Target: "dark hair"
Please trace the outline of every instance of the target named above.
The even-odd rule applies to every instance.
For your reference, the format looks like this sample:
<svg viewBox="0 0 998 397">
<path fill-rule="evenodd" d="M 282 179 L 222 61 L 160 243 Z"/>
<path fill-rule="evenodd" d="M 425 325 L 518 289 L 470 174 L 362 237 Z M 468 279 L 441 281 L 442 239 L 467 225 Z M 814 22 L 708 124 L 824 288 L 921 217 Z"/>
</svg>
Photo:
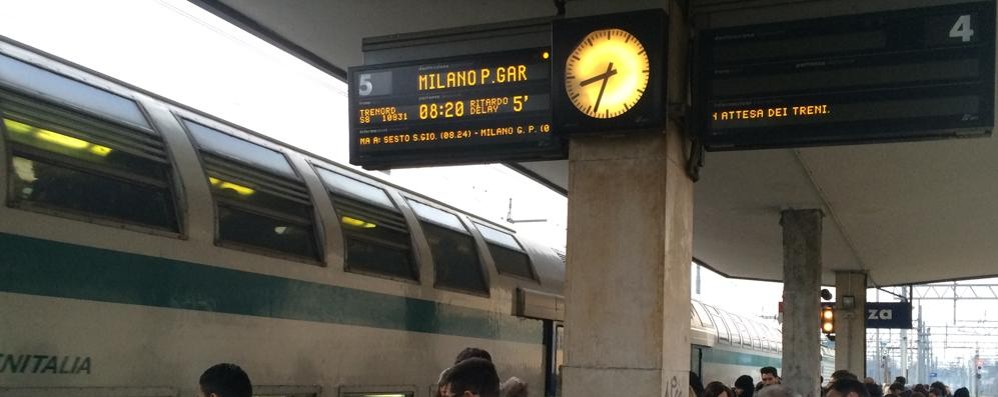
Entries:
<svg viewBox="0 0 998 397">
<path fill-rule="evenodd" d="M 831 376 L 834 382 L 840 379 L 849 379 L 859 381 L 858 377 L 854 374 L 849 371 L 844 369 L 840 369 L 833 372 Z"/>
<path fill-rule="evenodd" d="M 497 372 L 492 362 L 482 358 L 473 357 L 462 361 L 452 367 L 444 373 L 441 384 L 445 385 L 449 385 L 450 389 L 455 395 L 459 395 L 465 391 L 469 391 L 482 397 L 499 397 L 500 393 L 500 384 Z"/>
<path fill-rule="evenodd" d="M 778 377 L 778 373 L 776 368 L 771 366 L 761 367 L 760 372 L 762 374 L 771 374 L 775 377 Z"/>
<path fill-rule="evenodd" d="M 486 350 L 478 348 L 472 347 L 468 347 L 459 352 L 455 359 L 454 364 L 460 363 L 460 362 L 470 358 L 480 358 L 492 362 L 492 358 L 490 354 Z"/>
<path fill-rule="evenodd" d="M 860 397 L 870 397 L 870 395 L 866 385 L 855 378 L 843 377 L 845 378 L 836 378 L 834 382 L 829 386 L 829 390 L 834 390 L 844 397 L 847 397 L 849 393 L 855 393 Z"/>
<path fill-rule="evenodd" d="M 699 375 L 693 371 L 689 371 L 689 386 L 693 393 L 692 393 L 691 397 L 704 397 L 704 387 L 701 379 Z"/>
<path fill-rule="evenodd" d="M 734 383 L 734 387 L 742 390 L 740 397 L 751 397 L 754 393 L 754 382 L 752 377 L 748 375 L 743 375 L 738 377 Z"/>
<path fill-rule="evenodd" d="M 732 390 L 722 383 L 717 381 L 713 381 L 715 382 L 711 382 L 704 388 L 703 397 L 719 397 L 722 393 L 726 393 L 727 397 L 734 397 L 734 394 Z"/>
<path fill-rule="evenodd" d="M 881 385 L 874 383 L 868 383 L 864 382 L 870 397 L 883 397 L 883 390 Z"/>
<path fill-rule="evenodd" d="M 220 397 L 252 397 L 252 387 L 248 375 L 237 365 L 229 363 L 221 363 L 213 366 L 204 371 L 199 379 L 199 385 L 203 394 L 208 397 L 213 393 Z"/>
<path fill-rule="evenodd" d="M 902 387 L 906 385 L 907 381 L 907 379 L 903 376 L 899 376 L 895 378 L 895 383 L 901 384 L 902 386 Z"/>
<path fill-rule="evenodd" d="M 913 392 L 915 392 L 920 393 L 924 395 L 928 393 L 928 391 L 927 387 L 923 384 L 917 384 L 912 388 Z"/>
<path fill-rule="evenodd" d="M 959 388 L 953 393 L 953 397 L 969 397 L 969 391 L 966 387 L 962 387 L 960 388 Z"/>
<path fill-rule="evenodd" d="M 898 391 L 900 392 L 905 390 L 903 389 L 905 389 L 903 384 L 899 382 L 897 382 L 890 385 L 888 390 L 891 391 Z M 964 397 L 968 397 L 970 396 L 966 396 Z"/>
<path fill-rule="evenodd" d="M 757 382 L 755 386 L 755 390 L 756 392 L 760 391 L 763 387 L 764 386 L 763 382 Z"/>
</svg>

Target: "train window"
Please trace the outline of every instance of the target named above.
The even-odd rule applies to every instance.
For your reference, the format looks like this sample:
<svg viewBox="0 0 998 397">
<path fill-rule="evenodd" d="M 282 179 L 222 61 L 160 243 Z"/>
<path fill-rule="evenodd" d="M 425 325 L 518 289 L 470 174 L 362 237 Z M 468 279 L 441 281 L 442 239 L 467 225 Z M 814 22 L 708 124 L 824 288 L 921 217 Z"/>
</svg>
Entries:
<svg viewBox="0 0 998 397">
<path fill-rule="evenodd" d="M 12 94 L 0 97 L 0 110 L 3 114 L 3 136 L 10 146 L 8 163 L 11 183 L 8 193 L 8 204 L 15 207 L 82 219 L 138 226 L 175 233 L 180 231 L 175 207 L 171 168 L 162 140 L 158 136 L 137 132 L 133 129 L 57 108 Z"/>
<path fill-rule="evenodd" d="M 217 207 L 217 236 L 220 244 L 260 251 L 265 253 L 317 261 L 320 256 L 315 234 L 314 214 L 311 199 L 303 182 L 293 170 L 285 157 L 277 152 L 228 135 L 222 132 L 188 120 L 183 120 L 200 149 L 207 180 Z M 246 150 L 242 156 L 254 156 L 254 162 L 230 156 L 232 150 Z"/>
<path fill-rule="evenodd" d="M 758 324 L 753 321 L 744 321 L 749 327 L 750 332 L 753 337 L 753 345 L 760 349 L 768 349 L 767 343 L 766 336 L 762 329 L 762 325 Z"/>
<path fill-rule="evenodd" d="M 138 127 L 147 132 L 152 132 L 151 127 L 136 103 L 129 99 L 64 76 L 43 69 L 19 60 L 0 54 L 0 82 L 32 95 L 40 95 L 49 100 L 79 108 L 100 115 L 108 116 Z"/>
<path fill-rule="evenodd" d="M 384 190 L 374 186 L 316 166 L 318 173 L 329 191 L 336 212 L 342 228 L 346 253 L 346 270 L 362 272 L 414 280 L 418 280 L 418 274 L 413 265 L 412 243 L 408 226 L 403 216 Z"/>
<path fill-rule="evenodd" d="M 723 320 L 717 309 L 712 306 L 704 305 L 710 315 L 712 320 L 716 327 L 718 334 L 720 340 L 730 343 L 731 339 L 731 333 L 727 324 Z"/>
<path fill-rule="evenodd" d="M 707 328 L 713 329 L 715 327 L 709 315 L 702 304 L 697 301 L 692 301 L 693 307 L 698 316 L 702 321 L 703 326 Z"/>
<path fill-rule="evenodd" d="M 731 313 L 721 310 L 717 310 L 719 311 L 721 320 L 725 323 L 729 331 L 731 342 L 733 344 L 743 344 L 742 331 L 737 328 L 733 320 Z"/>
<path fill-rule="evenodd" d="M 448 289 L 453 289 L 467 292 L 488 294 L 489 290 L 478 255 L 474 240 L 457 216 L 413 200 L 407 200 L 410 206 L 421 220 L 421 226 L 430 246 L 431 253 L 434 259 L 435 269 L 435 286 Z"/>
<path fill-rule="evenodd" d="M 202 150 L 208 151 L 225 158 L 242 162 L 291 179 L 299 179 L 286 158 L 278 152 L 226 134 L 212 128 L 185 119 L 185 124 Z"/>
<path fill-rule="evenodd" d="M 485 240 L 495 262 L 498 272 L 505 275 L 511 275 L 528 279 L 536 280 L 530 260 L 513 235 L 504 232 L 476 222 L 475 224 Z"/>
</svg>

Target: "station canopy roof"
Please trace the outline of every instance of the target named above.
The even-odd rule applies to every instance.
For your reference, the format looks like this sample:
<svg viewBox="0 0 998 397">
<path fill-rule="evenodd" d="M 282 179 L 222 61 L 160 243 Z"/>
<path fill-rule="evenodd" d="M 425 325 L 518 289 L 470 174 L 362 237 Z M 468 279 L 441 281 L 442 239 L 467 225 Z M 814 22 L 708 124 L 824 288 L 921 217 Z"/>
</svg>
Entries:
<svg viewBox="0 0 998 397">
<path fill-rule="evenodd" d="M 882 286 L 998 275 L 998 137 L 986 138 L 866 145 L 708 153 L 700 181 L 695 184 L 694 258 L 711 268 L 731 277 L 770 280 L 782 280 L 782 238 L 778 215 L 782 209 L 822 208 L 825 212 L 823 242 L 824 284 L 834 284 L 833 270 L 868 270 L 871 283 Z M 366 1 L 297 0 L 293 4 L 268 0 L 191 0 L 191 1 L 328 72 L 344 79 L 346 67 L 363 64 L 362 38 L 552 16 L 557 12 L 553 1 L 536 0 Z M 694 17 L 700 25 L 720 26 L 810 18 L 885 9 L 962 2 L 958 0 L 813 1 L 809 0 L 691 0 Z M 568 17 L 665 6 L 666 1 L 637 1 L 567 0 Z M 568 192 L 567 160 L 513 164 L 558 191 Z"/>
</svg>

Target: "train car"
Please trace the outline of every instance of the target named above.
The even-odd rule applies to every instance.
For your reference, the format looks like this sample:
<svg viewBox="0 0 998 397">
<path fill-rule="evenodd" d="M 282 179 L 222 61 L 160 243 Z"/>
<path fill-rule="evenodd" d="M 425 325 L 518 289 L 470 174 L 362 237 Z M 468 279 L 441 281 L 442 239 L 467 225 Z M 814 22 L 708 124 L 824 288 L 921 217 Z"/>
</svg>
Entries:
<svg viewBox="0 0 998 397">
<path fill-rule="evenodd" d="M 235 362 L 247 369 L 257 396 L 421 397 L 434 395 L 435 380 L 462 348 L 473 345 L 491 351 L 501 377 L 517 376 L 529 382 L 533 395 L 556 395 L 562 356 L 564 255 L 550 248 L 521 238 L 512 229 L 301 150 L 4 38 L 0 43 L 0 179 L 5 201 L 0 213 L 0 396 L 81 396 L 149 397 L 193 395 L 200 372 L 218 362 Z M 779 366 L 779 341 L 772 327 L 694 302 L 691 311 L 695 368 L 709 380 L 733 382 L 735 374 L 757 374 L 760 364 Z"/>
<path fill-rule="evenodd" d="M 200 371 L 219 361 L 244 365 L 256 385 L 256 395 L 428 396 L 440 373 L 464 346 L 477 346 L 491 351 L 503 377 L 515 375 L 542 390 L 553 359 L 554 323 L 560 320 L 563 259 L 552 249 L 521 239 L 511 229 L 304 152 L 7 40 L 0 43 L 0 115 L 2 122 L 0 180 L 6 204 L 0 210 L 0 354 L 0 395 L 74 395 L 165 396 L 192 395 Z"/>
<path fill-rule="evenodd" d="M 731 386 L 740 375 L 751 375 L 756 382 L 761 381 L 760 368 L 771 365 L 782 375 L 782 332 L 779 324 L 774 320 L 748 317 L 735 314 L 721 308 L 694 300 L 691 309 L 691 370 L 699 375 L 705 384 L 716 380 Z M 820 349 L 821 355 L 821 373 L 827 380 L 834 371 L 834 351 L 823 345 Z"/>
</svg>

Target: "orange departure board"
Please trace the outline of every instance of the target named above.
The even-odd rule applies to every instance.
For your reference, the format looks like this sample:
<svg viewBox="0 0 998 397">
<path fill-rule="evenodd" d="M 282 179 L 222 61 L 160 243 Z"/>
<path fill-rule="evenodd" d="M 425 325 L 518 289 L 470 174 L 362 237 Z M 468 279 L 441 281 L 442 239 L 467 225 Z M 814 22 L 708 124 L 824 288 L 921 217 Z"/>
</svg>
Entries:
<svg viewBox="0 0 998 397">
<path fill-rule="evenodd" d="M 355 67 L 349 69 L 350 163 L 372 169 L 432 165 L 554 159 L 565 158 L 565 145 L 551 129 L 551 78 L 550 51 L 547 47 L 410 62 Z"/>
</svg>

